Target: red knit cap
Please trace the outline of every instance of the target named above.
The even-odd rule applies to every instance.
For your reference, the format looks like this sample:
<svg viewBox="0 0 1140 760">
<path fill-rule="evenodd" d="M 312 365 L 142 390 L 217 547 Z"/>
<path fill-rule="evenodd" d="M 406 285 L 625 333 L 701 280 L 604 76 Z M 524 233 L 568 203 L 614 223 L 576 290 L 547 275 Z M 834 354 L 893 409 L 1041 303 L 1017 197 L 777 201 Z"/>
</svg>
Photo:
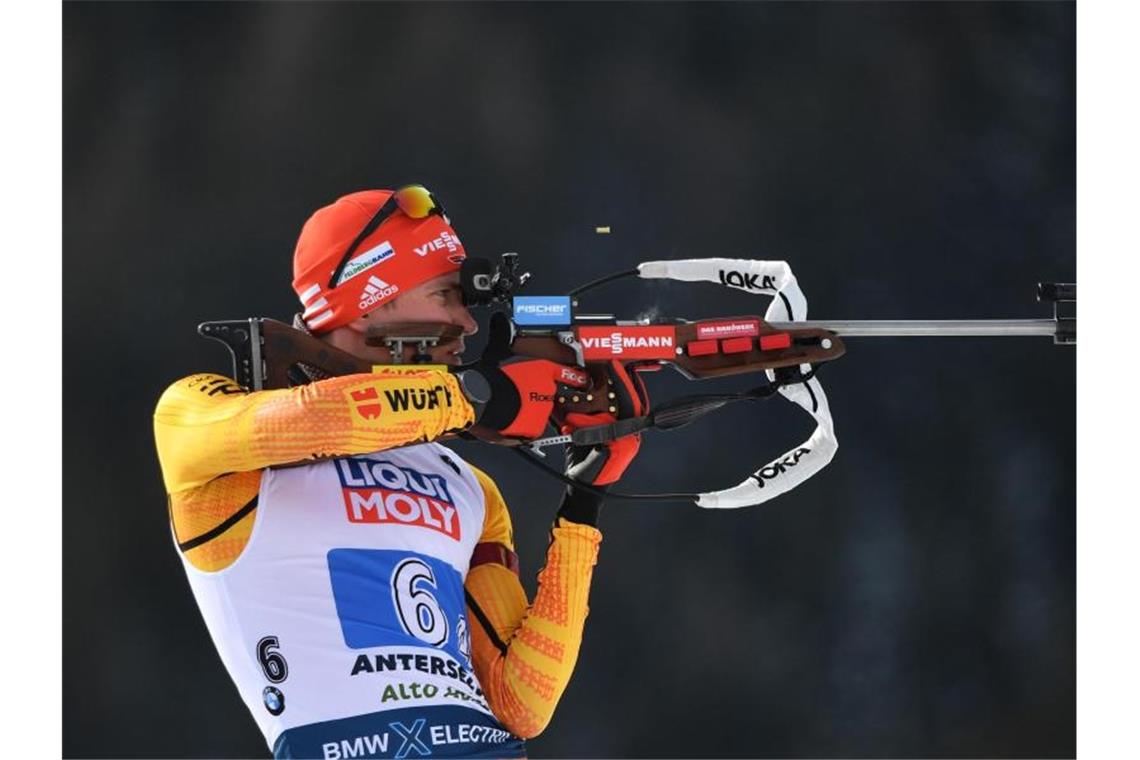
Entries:
<svg viewBox="0 0 1140 760">
<path fill-rule="evenodd" d="M 304 306 L 303 319 L 313 332 L 325 332 L 348 323 L 424 282 L 459 269 L 466 254 L 457 234 L 444 217 L 434 214 L 415 220 L 397 210 L 357 247 L 334 287 L 329 289 L 329 281 L 343 254 L 380 207 L 393 193 L 389 190 L 366 190 L 347 195 L 316 211 L 303 226 L 295 249 L 293 288 Z"/>
</svg>

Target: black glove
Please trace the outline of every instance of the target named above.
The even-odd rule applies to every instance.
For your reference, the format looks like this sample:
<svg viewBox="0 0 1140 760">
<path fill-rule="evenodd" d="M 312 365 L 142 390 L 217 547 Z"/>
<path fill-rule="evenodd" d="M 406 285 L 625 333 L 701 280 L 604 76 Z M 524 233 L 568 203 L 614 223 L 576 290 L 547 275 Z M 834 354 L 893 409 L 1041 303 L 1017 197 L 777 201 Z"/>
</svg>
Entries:
<svg viewBox="0 0 1140 760">
<path fill-rule="evenodd" d="M 504 314 L 498 312 L 491 319 L 487 349 L 479 360 L 456 371 L 466 396 L 476 409 L 476 423 L 507 437 L 530 440 L 542 437 L 553 411 L 555 399 L 561 389 L 577 390 L 589 388 L 591 377 L 579 369 L 543 359 L 520 358 L 504 363 L 513 356 L 510 352 L 510 325 Z"/>
</svg>

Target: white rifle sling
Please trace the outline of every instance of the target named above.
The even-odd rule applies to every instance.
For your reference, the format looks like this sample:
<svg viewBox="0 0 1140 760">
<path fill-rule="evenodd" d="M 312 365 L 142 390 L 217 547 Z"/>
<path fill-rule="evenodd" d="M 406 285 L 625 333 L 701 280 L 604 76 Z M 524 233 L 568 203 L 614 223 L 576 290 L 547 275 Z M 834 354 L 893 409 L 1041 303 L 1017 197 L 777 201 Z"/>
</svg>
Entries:
<svg viewBox="0 0 1140 760">
<path fill-rule="evenodd" d="M 816 421 L 816 428 L 807 440 L 766 464 L 736 486 L 698 495 L 697 505 L 708 508 L 738 508 L 762 503 L 793 489 L 817 473 L 831 461 L 838 447 L 827 397 L 819 381 L 813 377 L 807 381 L 780 387 L 779 394 L 806 411 Z M 772 300 L 765 314 L 767 322 L 797 322 L 807 319 L 807 302 L 787 262 L 716 258 L 699 259 L 644 262 L 638 266 L 639 276 L 646 279 L 667 279 L 690 282 L 708 282 L 720 284 L 750 293 L 771 296 Z M 766 370 L 769 381 L 775 381 L 774 371 Z M 810 365 L 802 365 L 802 371 L 809 371 Z"/>
</svg>

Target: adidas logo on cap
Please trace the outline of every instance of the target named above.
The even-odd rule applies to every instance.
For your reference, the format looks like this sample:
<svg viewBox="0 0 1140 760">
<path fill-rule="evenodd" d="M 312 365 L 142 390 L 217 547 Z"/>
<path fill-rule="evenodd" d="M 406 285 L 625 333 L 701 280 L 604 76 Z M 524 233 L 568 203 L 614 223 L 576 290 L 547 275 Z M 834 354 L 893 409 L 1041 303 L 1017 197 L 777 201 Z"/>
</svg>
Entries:
<svg viewBox="0 0 1140 760">
<path fill-rule="evenodd" d="M 374 275 L 369 277 L 368 282 L 360 295 L 360 301 L 357 307 L 363 310 L 368 309 L 375 304 L 398 292 L 400 287 L 394 285 L 390 285 L 386 282 L 378 277 Z"/>
</svg>

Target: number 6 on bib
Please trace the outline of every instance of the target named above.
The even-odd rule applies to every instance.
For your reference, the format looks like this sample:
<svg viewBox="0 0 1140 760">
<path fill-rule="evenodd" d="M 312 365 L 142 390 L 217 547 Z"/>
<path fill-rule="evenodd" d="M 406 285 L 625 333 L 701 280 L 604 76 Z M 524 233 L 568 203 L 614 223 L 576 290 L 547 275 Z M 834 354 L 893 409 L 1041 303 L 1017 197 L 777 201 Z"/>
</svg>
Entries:
<svg viewBox="0 0 1140 760">
<path fill-rule="evenodd" d="M 453 566 L 437 558 L 402 550 L 383 550 L 339 548 L 330 550 L 327 555 L 328 568 L 337 614 L 346 646 L 356 649 L 390 646 L 429 648 L 446 652 L 464 665 L 470 661 L 462 577 Z"/>
</svg>

